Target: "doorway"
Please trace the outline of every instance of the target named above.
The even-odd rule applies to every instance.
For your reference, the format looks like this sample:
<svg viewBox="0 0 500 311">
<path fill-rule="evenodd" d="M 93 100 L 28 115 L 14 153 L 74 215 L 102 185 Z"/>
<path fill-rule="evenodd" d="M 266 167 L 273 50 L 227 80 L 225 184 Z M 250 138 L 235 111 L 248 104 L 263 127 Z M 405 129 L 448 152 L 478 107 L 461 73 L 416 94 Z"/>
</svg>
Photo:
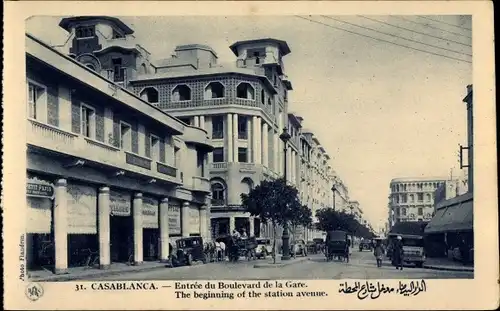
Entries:
<svg viewBox="0 0 500 311">
<path fill-rule="evenodd" d="M 128 262 L 130 257 L 134 255 L 133 232 L 133 220 L 132 216 L 123 216 L 112 215 L 110 218 L 110 248 L 111 262 Z"/>
<path fill-rule="evenodd" d="M 159 229 L 153 228 L 143 228 L 143 261 L 154 261 L 158 260 L 160 256 L 159 252 L 160 240 Z"/>
</svg>

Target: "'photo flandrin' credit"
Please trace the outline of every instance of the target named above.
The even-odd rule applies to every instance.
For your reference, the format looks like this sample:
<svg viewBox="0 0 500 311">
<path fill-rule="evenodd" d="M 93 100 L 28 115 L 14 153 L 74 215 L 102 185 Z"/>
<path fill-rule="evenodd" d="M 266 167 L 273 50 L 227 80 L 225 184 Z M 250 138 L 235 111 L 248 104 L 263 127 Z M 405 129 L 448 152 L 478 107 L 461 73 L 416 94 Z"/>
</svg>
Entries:
<svg viewBox="0 0 500 311">
<path fill-rule="evenodd" d="M 138 2 L 5 2 L 3 175 L 4 292 L 6 309 L 131 310 L 154 309 L 160 310 L 391 309 L 495 309 L 500 305 L 498 223 L 492 3 L 487 1 L 405 2 L 268 1 Z"/>
</svg>

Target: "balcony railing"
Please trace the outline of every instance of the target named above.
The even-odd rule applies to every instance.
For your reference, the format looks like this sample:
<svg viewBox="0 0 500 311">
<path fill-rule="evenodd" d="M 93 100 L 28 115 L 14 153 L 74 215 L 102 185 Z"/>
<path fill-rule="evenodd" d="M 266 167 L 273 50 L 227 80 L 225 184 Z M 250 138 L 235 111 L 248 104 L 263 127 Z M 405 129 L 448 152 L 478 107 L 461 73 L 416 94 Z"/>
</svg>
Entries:
<svg viewBox="0 0 500 311">
<path fill-rule="evenodd" d="M 211 163 L 211 168 L 214 169 L 227 169 L 228 167 L 228 163 L 226 162 L 217 162 L 215 163 Z"/>
<path fill-rule="evenodd" d="M 73 133 L 30 119 L 27 123 L 27 143 L 44 149 L 55 151 L 75 157 L 111 166 L 121 170 L 129 171 L 169 182 L 180 184 L 177 175 L 177 169 L 161 163 L 157 162 L 157 169 L 151 168 L 154 161 L 148 158 L 125 151 L 110 145 Z"/>
<path fill-rule="evenodd" d="M 192 189 L 195 191 L 210 193 L 211 191 L 209 179 L 204 177 L 199 176 L 195 176 L 191 179 L 193 179 Z"/>
</svg>

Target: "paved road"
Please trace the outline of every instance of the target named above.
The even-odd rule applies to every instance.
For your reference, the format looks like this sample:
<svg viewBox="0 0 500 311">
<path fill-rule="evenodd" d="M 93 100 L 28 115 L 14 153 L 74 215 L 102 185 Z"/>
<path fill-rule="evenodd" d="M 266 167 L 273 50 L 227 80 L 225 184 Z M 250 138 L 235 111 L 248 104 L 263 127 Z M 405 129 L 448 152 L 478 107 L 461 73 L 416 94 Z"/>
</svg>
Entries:
<svg viewBox="0 0 500 311">
<path fill-rule="evenodd" d="M 168 268 L 110 276 L 103 278 L 99 276 L 99 280 L 191 280 L 202 279 L 209 280 L 222 279 L 239 280 L 244 279 L 248 280 L 285 279 L 399 279 L 403 278 L 422 279 L 472 278 L 474 273 L 465 272 L 441 271 L 410 267 L 405 267 L 403 271 L 397 270 L 386 260 L 381 268 L 377 268 L 372 252 L 366 252 L 353 251 L 350 262 L 326 262 L 324 256 L 318 255 L 310 255 L 310 260 L 279 268 L 254 268 L 255 261 L 241 261 L 237 263 L 222 262 L 218 263 L 200 264 L 188 267 Z"/>
</svg>

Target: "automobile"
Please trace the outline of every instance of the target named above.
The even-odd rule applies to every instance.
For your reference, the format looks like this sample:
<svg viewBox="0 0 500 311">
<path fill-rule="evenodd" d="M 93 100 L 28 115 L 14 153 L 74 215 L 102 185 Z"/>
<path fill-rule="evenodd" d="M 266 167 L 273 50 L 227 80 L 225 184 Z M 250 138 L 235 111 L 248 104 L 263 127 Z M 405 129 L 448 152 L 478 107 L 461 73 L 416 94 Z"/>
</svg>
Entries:
<svg viewBox="0 0 500 311">
<path fill-rule="evenodd" d="M 290 247 L 290 251 L 292 254 L 299 255 L 307 256 L 307 249 L 306 244 L 304 240 L 296 240 Z"/>
<path fill-rule="evenodd" d="M 265 258 L 269 255 L 272 254 L 272 244 L 270 239 L 264 238 L 257 238 L 257 247 L 255 251 L 256 251 L 256 257 L 260 259 L 261 258 Z"/>
<path fill-rule="evenodd" d="M 191 265 L 195 261 L 200 261 L 205 264 L 207 261 L 204 251 L 203 246 L 203 237 L 188 237 L 186 238 L 182 238 L 176 241 L 176 249 L 171 256 L 170 260 L 173 267 L 181 266 L 186 265 Z"/>
<path fill-rule="evenodd" d="M 372 244 L 371 240 L 362 240 L 359 245 L 359 251 L 367 250 L 371 250 L 372 248 Z"/>
<path fill-rule="evenodd" d="M 413 264 L 417 267 L 422 268 L 426 260 L 426 254 L 424 248 L 424 243 L 423 236 L 418 235 L 400 234 L 389 234 L 389 246 L 387 250 L 387 257 L 392 258 L 392 254 L 394 249 L 393 245 L 398 235 L 402 237 L 403 253 L 403 262 L 406 263 Z M 394 266 L 396 264 L 391 261 Z"/>
</svg>

